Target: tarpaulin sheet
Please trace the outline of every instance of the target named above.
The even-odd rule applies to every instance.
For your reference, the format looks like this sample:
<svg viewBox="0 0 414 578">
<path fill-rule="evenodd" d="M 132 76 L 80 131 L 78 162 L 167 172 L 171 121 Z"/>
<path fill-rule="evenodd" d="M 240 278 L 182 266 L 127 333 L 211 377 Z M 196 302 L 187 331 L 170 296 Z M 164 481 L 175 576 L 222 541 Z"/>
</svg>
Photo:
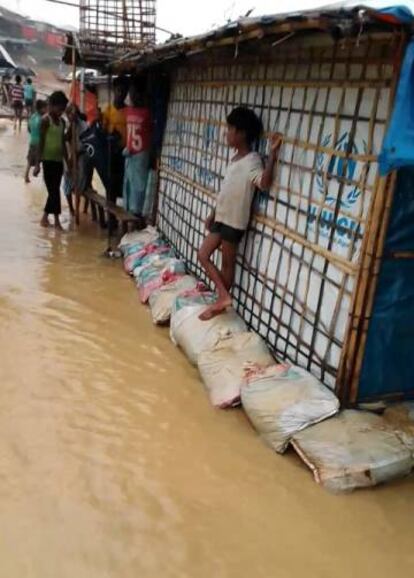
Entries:
<svg viewBox="0 0 414 578">
<path fill-rule="evenodd" d="M 414 168 L 409 167 L 399 171 L 388 233 L 384 250 L 384 259 L 380 273 L 379 281 L 369 328 L 367 343 L 359 387 L 358 402 L 389 396 L 393 396 L 408 399 L 414 399 L 414 258 L 398 258 L 398 253 L 414 252 Z"/>
<path fill-rule="evenodd" d="M 387 131 L 379 158 L 380 173 L 384 175 L 392 170 L 407 166 L 414 166 L 414 40 L 408 44 L 405 54 L 402 67 L 392 115 L 389 127 Z"/>
</svg>

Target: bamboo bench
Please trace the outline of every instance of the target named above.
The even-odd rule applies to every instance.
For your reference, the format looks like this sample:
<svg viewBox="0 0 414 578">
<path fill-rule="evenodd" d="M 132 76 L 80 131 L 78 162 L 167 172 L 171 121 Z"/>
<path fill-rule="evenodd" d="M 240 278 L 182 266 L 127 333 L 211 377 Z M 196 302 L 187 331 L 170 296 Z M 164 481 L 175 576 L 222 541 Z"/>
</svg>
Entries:
<svg viewBox="0 0 414 578">
<path fill-rule="evenodd" d="M 140 220 L 138 217 L 120 207 L 115 204 L 108 201 L 94 190 L 90 189 L 85 192 L 84 196 L 91 205 L 92 220 L 97 221 L 99 215 L 99 222 L 102 228 L 106 227 L 105 213 L 113 215 L 121 224 L 123 230 L 126 230 L 128 223 L 136 223 Z"/>
</svg>

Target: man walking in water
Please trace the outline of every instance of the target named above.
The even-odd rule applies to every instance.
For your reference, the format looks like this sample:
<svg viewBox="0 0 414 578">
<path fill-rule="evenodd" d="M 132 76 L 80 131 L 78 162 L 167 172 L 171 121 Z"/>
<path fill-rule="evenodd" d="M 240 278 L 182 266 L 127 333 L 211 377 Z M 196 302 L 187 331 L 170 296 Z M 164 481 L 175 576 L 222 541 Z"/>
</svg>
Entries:
<svg viewBox="0 0 414 578">
<path fill-rule="evenodd" d="M 41 125 L 41 132 L 39 152 L 39 157 L 42 162 L 44 179 L 48 194 L 43 216 L 40 223 L 44 227 L 49 227 L 49 222 L 48 218 L 51 213 L 54 217 L 54 224 L 56 229 L 63 230 L 60 222 L 61 204 L 61 199 L 60 190 L 64 167 L 63 162 L 67 157 L 66 148 L 64 138 L 65 134 L 65 125 L 62 117 L 68 104 L 68 100 L 65 94 L 60 91 L 52 93 L 48 101 L 49 113 L 43 117 Z M 38 175 L 40 171 L 40 162 L 38 161 L 36 168 L 34 172 L 34 176 Z"/>
<path fill-rule="evenodd" d="M 25 83 L 23 89 L 24 87 L 24 102 L 26 110 L 27 118 L 29 120 L 34 111 L 34 107 L 36 92 L 32 82 L 31 78 L 28 78 Z"/>
<path fill-rule="evenodd" d="M 16 132 L 18 126 L 20 132 L 21 130 L 23 113 L 24 105 L 24 90 L 22 84 L 22 80 L 21 76 L 17 75 L 15 79 L 15 84 L 12 85 L 10 92 L 10 96 L 14 113 L 14 131 Z"/>
</svg>

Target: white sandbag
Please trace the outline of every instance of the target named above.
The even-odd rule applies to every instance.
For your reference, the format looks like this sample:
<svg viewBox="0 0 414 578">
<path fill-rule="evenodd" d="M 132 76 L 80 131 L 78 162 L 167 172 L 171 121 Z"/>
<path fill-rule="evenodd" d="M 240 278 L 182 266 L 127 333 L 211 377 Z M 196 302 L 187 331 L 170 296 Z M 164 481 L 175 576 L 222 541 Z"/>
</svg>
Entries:
<svg viewBox="0 0 414 578">
<path fill-rule="evenodd" d="M 195 289 L 198 283 L 197 279 L 188 275 L 184 275 L 175 281 L 166 285 L 155 291 L 150 295 L 149 300 L 153 322 L 156 324 L 165 324 L 170 321 L 173 304 L 178 296 L 185 291 Z"/>
<path fill-rule="evenodd" d="M 307 371 L 301 368 L 284 364 L 285 365 L 274 365 L 265 369 L 260 368 L 248 377 L 247 382 L 242 388 L 242 404 L 250 420 L 266 443 L 279 453 L 284 453 L 293 435 L 304 429 L 337 413 L 339 409 L 339 401 L 332 392 Z"/>
<path fill-rule="evenodd" d="M 264 367 L 274 364 L 274 360 L 269 351 L 263 339 L 252 331 L 229 336 L 215 344 L 212 348 L 200 353 L 198 360 L 198 367 L 206 389 L 209 395 L 212 405 L 223 409 L 240 405 L 241 388 L 245 380 L 246 372 L 251 366 Z"/>
<path fill-rule="evenodd" d="M 411 454 L 383 417 L 367 412 L 355 410 L 348 410 L 327 421 L 314 426 L 294 436 L 292 444 L 297 452 L 313 472 L 316 481 L 328 490 L 335 493 L 352 491 L 358 488 L 369 487 L 408 475 L 414 466 Z"/>
<path fill-rule="evenodd" d="M 176 261 L 174 252 L 171 248 L 170 251 L 165 252 L 161 253 L 151 253 L 147 255 L 141 260 L 140 264 L 136 265 L 132 272 L 132 275 L 138 287 L 141 285 L 145 276 L 143 273 L 146 269 L 153 268 L 159 269 L 161 272 L 172 260 Z"/>
<path fill-rule="evenodd" d="M 412 453 L 414 457 L 414 402 L 406 402 L 404 403 L 399 403 L 391 405 L 385 410 L 384 415 L 385 419 Z"/>
<path fill-rule="evenodd" d="M 152 293 L 164 286 L 175 281 L 185 274 L 185 265 L 183 261 L 174 258 L 162 259 L 160 254 L 159 259 L 153 260 L 149 266 L 140 269 L 140 273 L 135 276 L 140 297 L 141 303 L 147 303 Z"/>
<path fill-rule="evenodd" d="M 174 305 L 171 320 L 171 340 L 183 350 L 193 365 L 197 364 L 198 357 L 202 351 L 210 348 L 216 344 L 222 339 L 238 333 L 246 332 L 247 328 L 243 320 L 231 309 L 207 321 L 201 321 L 198 316 L 206 309 L 206 305 L 190 305 L 177 311 Z"/>
<path fill-rule="evenodd" d="M 131 245 L 140 244 L 145 245 L 154 242 L 160 236 L 157 230 L 153 226 L 149 226 L 144 229 L 139 231 L 135 231 L 130 233 L 126 233 L 122 238 L 118 246 L 118 248 L 122 251 L 124 247 Z"/>
</svg>

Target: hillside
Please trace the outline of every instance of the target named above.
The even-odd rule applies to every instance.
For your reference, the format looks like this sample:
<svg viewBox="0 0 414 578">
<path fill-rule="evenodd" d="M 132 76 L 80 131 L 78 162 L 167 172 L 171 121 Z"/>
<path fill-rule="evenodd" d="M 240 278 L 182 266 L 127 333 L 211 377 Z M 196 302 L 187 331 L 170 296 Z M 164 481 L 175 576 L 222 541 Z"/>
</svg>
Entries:
<svg viewBox="0 0 414 578">
<path fill-rule="evenodd" d="M 65 31 L 44 22 L 33 20 L 11 11 L 0 6 L 0 44 L 4 45 L 7 50 L 18 65 L 28 67 L 35 69 L 47 69 L 58 73 L 62 68 L 61 62 L 62 52 L 62 48 L 66 38 Z"/>
</svg>

